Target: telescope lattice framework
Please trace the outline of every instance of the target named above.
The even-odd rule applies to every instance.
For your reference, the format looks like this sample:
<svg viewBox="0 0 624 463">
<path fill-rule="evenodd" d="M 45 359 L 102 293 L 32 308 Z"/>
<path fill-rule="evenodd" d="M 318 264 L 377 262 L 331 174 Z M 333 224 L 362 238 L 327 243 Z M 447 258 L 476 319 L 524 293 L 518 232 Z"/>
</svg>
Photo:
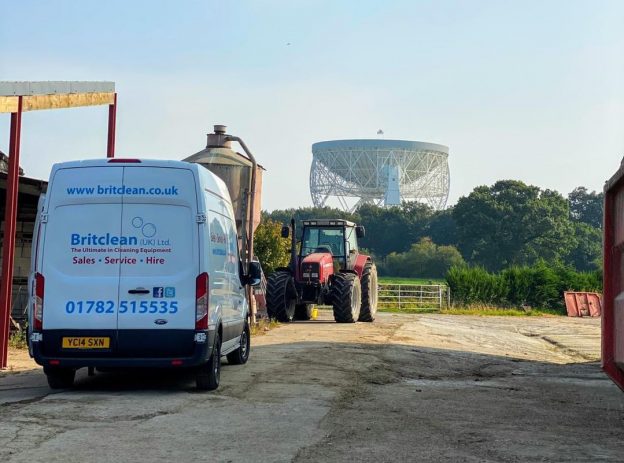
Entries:
<svg viewBox="0 0 624 463">
<path fill-rule="evenodd" d="M 418 201 L 426 204 L 436 210 L 444 210 L 448 198 L 450 183 L 450 174 L 448 164 L 448 147 L 430 143 L 400 140 L 392 140 L 357 139 L 318 142 L 312 145 L 313 158 L 310 173 L 310 190 L 313 202 L 316 207 L 328 206 L 337 201 L 338 205 L 346 211 L 352 212 L 361 204 L 373 204 L 381 206 L 400 205 L 402 201 Z"/>
</svg>

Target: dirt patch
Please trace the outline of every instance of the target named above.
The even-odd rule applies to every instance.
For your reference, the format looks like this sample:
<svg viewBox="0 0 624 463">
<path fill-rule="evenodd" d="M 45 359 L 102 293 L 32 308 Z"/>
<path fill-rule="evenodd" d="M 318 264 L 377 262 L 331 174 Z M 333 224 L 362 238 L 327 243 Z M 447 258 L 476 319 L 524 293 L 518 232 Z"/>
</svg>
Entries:
<svg viewBox="0 0 624 463">
<path fill-rule="evenodd" d="M 9 347 L 8 354 L 8 367 L 4 370 L 0 370 L 0 375 L 15 373 L 32 370 L 40 368 L 29 355 L 29 354 L 27 349 L 17 349 Z"/>
<path fill-rule="evenodd" d="M 301 462 L 334 461 L 464 461 L 468 462 L 581 461 L 620 461 L 624 448 L 624 395 L 599 371 L 599 326 L 596 320 L 533 317 L 529 318 L 381 314 L 375 323 L 335 324 L 329 312 L 320 311 L 320 320 L 282 325 L 252 339 L 252 357 L 245 366 L 223 365 L 221 387 L 214 393 L 196 392 L 191 374 L 170 371 L 96 374 L 93 378 L 80 371 L 74 391 L 49 391 L 43 375 L 25 355 L 22 374 L 3 374 L 0 379 L 0 461 L 136 461 L 163 462 L 205 459 L 207 451 L 213 461 Z"/>
</svg>

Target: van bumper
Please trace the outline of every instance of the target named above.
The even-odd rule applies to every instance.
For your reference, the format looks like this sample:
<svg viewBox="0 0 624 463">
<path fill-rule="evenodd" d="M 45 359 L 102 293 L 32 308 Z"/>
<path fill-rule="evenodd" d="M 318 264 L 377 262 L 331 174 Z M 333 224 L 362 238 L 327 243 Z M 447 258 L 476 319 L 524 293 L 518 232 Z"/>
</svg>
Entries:
<svg viewBox="0 0 624 463">
<path fill-rule="evenodd" d="M 206 333 L 206 342 L 193 342 L 192 350 L 186 349 L 184 355 L 176 355 L 175 348 L 171 350 L 173 355 L 167 355 L 168 349 L 161 348 L 156 351 L 148 348 L 143 351 L 142 346 L 142 338 L 137 336 L 137 342 L 132 344 L 132 348 L 119 351 L 117 339 L 112 339 L 112 347 L 108 350 L 64 350 L 60 348 L 60 341 L 63 336 L 93 336 L 93 334 L 82 331 L 78 333 L 74 332 L 68 333 L 64 331 L 55 333 L 44 331 L 42 335 L 42 341 L 32 343 L 32 356 L 37 364 L 45 367 L 68 368 L 94 367 L 111 368 L 178 368 L 199 366 L 207 362 L 212 354 L 214 343 L 214 331 L 191 332 L 194 338 L 195 333 Z M 165 335 L 163 344 L 167 344 Z"/>
</svg>

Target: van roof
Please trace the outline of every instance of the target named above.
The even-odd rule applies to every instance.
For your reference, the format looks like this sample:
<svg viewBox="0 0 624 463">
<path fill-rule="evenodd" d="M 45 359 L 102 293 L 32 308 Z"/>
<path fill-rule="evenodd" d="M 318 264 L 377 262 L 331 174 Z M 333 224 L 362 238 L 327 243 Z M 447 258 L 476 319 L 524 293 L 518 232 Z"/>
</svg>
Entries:
<svg viewBox="0 0 624 463">
<path fill-rule="evenodd" d="M 154 167 L 189 168 L 191 164 L 183 161 L 147 159 L 137 158 L 103 158 L 98 159 L 90 159 L 57 163 L 53 165 L 53 169 L 58 168 L 70 168 L 91 167 L 115 165 L 122 166 L 126 165 L 133 166 L 140 164 L 141 166 Z M 127 159 L 127 163 L 123 161 Z"/>
</svg>

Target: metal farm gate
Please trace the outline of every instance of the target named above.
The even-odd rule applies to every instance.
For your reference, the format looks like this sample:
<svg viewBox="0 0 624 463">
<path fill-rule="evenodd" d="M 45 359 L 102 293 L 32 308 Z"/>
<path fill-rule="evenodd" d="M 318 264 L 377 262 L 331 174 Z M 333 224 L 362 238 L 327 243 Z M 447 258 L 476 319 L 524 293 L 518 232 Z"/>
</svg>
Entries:
<svg viewBox="0 0 624 463">
<path fill-rule="evenodd" d="M 445 285 L 425 285 L 403 284 L 380 284 L 378 295 L 378 309 L 395 309 L 407 311 L 414 311 L 432 309 L 442 309 L 450 306 L 450 289 Z"/>
</svg>

